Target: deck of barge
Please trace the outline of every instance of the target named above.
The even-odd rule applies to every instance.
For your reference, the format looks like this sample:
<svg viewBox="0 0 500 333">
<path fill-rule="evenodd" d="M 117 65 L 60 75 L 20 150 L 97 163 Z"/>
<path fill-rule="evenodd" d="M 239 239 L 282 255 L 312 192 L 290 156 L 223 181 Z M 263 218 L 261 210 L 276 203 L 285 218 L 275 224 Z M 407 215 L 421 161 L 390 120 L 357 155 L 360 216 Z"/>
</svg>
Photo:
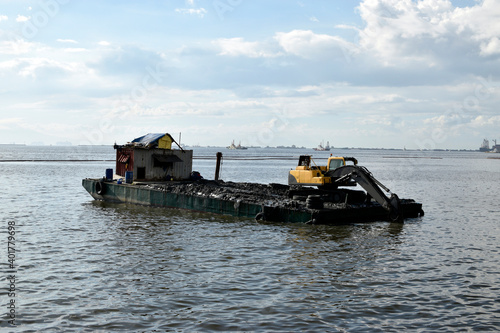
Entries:
<svg viewBox="0 0 500 333">
<path fill-rule="evenodd" d="M 115 181 L 104 182 L 100 179 L 83 179 L 82 184 L 94 199 L 107 201 L 173 208 L 187 209 L 228 215 L 253 218 L 277 222 L 295 222 L 325 224 L 342 224 L 358 222 L 383 221 L 388 220 L 388 213 L 377 202 L 354 202 L 347 200 L 343 202 L 329 202 L 326 195 L 322 191 L 314 189 L 305 190 L 286 185 L 275 184 L 239 183 L 203 180 L 194 182 L 136 182 L 132 184 L 119 184 Z M 411 218 L 423 215 L 422 205 L 410 199 L 400 199 L 404 218 Z M 323 202 L 320 208 L 307 204 L 307 199 L 312 197 L 319 198 Z"/>
</svg>

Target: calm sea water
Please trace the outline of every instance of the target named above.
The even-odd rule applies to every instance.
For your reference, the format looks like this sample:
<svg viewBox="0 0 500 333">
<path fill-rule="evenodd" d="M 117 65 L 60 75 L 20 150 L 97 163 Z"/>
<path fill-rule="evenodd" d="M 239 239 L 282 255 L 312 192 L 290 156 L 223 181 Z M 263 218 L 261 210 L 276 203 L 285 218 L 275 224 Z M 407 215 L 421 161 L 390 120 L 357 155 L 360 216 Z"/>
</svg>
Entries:
<svg viewBox="0 0 500 333">
<path fill-rule="evenodd" d="M 185 211 L 101 203 L 93 200 L 80 185 L 83 177 L 103 177 L 106 168 L 113 167 L 114 152 L 112 147 L 0 147 L 0 160 L 45 160 L 25 162 L 0 162 L 1 241 L 0 260 L 3 273 L 0 281 L 1 331 L 117 332 L 121 331 L 148 332 L 238 331 L 273 332 L 307 331 L 312 332 L 398 332 L 405 330 L 429 332 L 445 331 L 500 331 L 500 185 L 500 159 L 488 159 L 492 154 L 465 152 L 422 152 L 347 150 L 331 151 L 334 155 L 354 156 L 382 182 L 401 197 L 412 198 L 424 204 L 425 216 L 397 224 L 382 222 L 330 227 L 299 224 L 259 223 L 252 220 Z M 246 151 L 223 151 L 225 157 L 221 173 L 223 180 L 286 183 L 288 170 L 295 167 L 298 156 L 305 153 L 312 154 L 321 161 L 330 154 L 311 150 L 250 149 Z M 8 225 L 15 226 L 15 273 L 8 267 Z M 193 166 L 207 178 L 213 178 L 215 159 L 196 159 Z M 16 329 L 8 325 L 9 303 L 14 300 Z M 195 148 L 195 156 L 215 156 L 216 148 Z M 230 159 L 237 157 L 268 156 L 282 159 L 246 160 Z M 8 294 L 14 286 L 15 297 Z M 7 278 L 14 275 L 14 285 Z"/>
</svg>

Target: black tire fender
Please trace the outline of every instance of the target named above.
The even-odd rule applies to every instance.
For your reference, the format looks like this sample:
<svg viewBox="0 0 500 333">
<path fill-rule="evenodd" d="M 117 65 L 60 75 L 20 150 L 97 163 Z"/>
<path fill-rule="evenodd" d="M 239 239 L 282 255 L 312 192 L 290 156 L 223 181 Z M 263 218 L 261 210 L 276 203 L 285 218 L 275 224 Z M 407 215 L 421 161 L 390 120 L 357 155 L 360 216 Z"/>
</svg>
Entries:
<svg viewBox="0 0 500 333">
<path fill-rule="evenodd" d="M 98 195 L 102 195 L 105 194 L 106 190 L 106 186 L 102 180 L 101 180 L 97 182 L 95 186 L 96 190 L 96 192 Z"/>
<path fill-rule="evenodd" d="M 390 198 L 391 210 L 390 208 L 389 217 L 391 221 L 392 222 L 404 223 L 404 220 L 401 203 L 399 198 L 396 194 L 392 193 Z"/>
</svg>

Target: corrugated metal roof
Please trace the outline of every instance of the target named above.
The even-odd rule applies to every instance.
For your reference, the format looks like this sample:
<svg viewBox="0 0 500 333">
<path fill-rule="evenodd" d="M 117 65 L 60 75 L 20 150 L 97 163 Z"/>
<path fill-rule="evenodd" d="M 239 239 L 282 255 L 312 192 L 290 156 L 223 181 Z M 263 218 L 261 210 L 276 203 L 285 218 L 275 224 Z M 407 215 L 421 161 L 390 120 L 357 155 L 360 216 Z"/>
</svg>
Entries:
<svg viewBox="0 0 500 333">
<path fill-rule="evenodd" d="M 166 135 L 170 136 L 171 138 L 170 134 L 166 133 L 149 133 L 145 135 L 140 137 L 133 140 L 132 143 L 143 144 L 141 145 L 147 146 L 152 144 L 157 143 L 157 141 Z"/>
</svg>

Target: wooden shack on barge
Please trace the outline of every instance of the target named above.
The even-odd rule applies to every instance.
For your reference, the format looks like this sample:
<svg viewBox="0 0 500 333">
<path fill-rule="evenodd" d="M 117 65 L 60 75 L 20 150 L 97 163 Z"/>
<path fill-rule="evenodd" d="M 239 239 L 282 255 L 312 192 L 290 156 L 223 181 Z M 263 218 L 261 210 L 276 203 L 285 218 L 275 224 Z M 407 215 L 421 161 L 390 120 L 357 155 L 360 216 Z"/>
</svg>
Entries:
<svg viewBox="0 0 500 333">
<path fill-rule="evenodd" d="M 189 179 L 192 171 L 193 150 L 184 150 L 173 138 L 169 133 L 150 133 L 143 136 L 139 137 L 124 145 L 114 145 L 116 152 L 116 175 L 125 177 L 127 172 L 132 172 L 133 180 L 148 181 L 173 180 L 185 180 Z M 178 149 L 172 149 L 173 142 L 177 145 Z"/>
</svg>

